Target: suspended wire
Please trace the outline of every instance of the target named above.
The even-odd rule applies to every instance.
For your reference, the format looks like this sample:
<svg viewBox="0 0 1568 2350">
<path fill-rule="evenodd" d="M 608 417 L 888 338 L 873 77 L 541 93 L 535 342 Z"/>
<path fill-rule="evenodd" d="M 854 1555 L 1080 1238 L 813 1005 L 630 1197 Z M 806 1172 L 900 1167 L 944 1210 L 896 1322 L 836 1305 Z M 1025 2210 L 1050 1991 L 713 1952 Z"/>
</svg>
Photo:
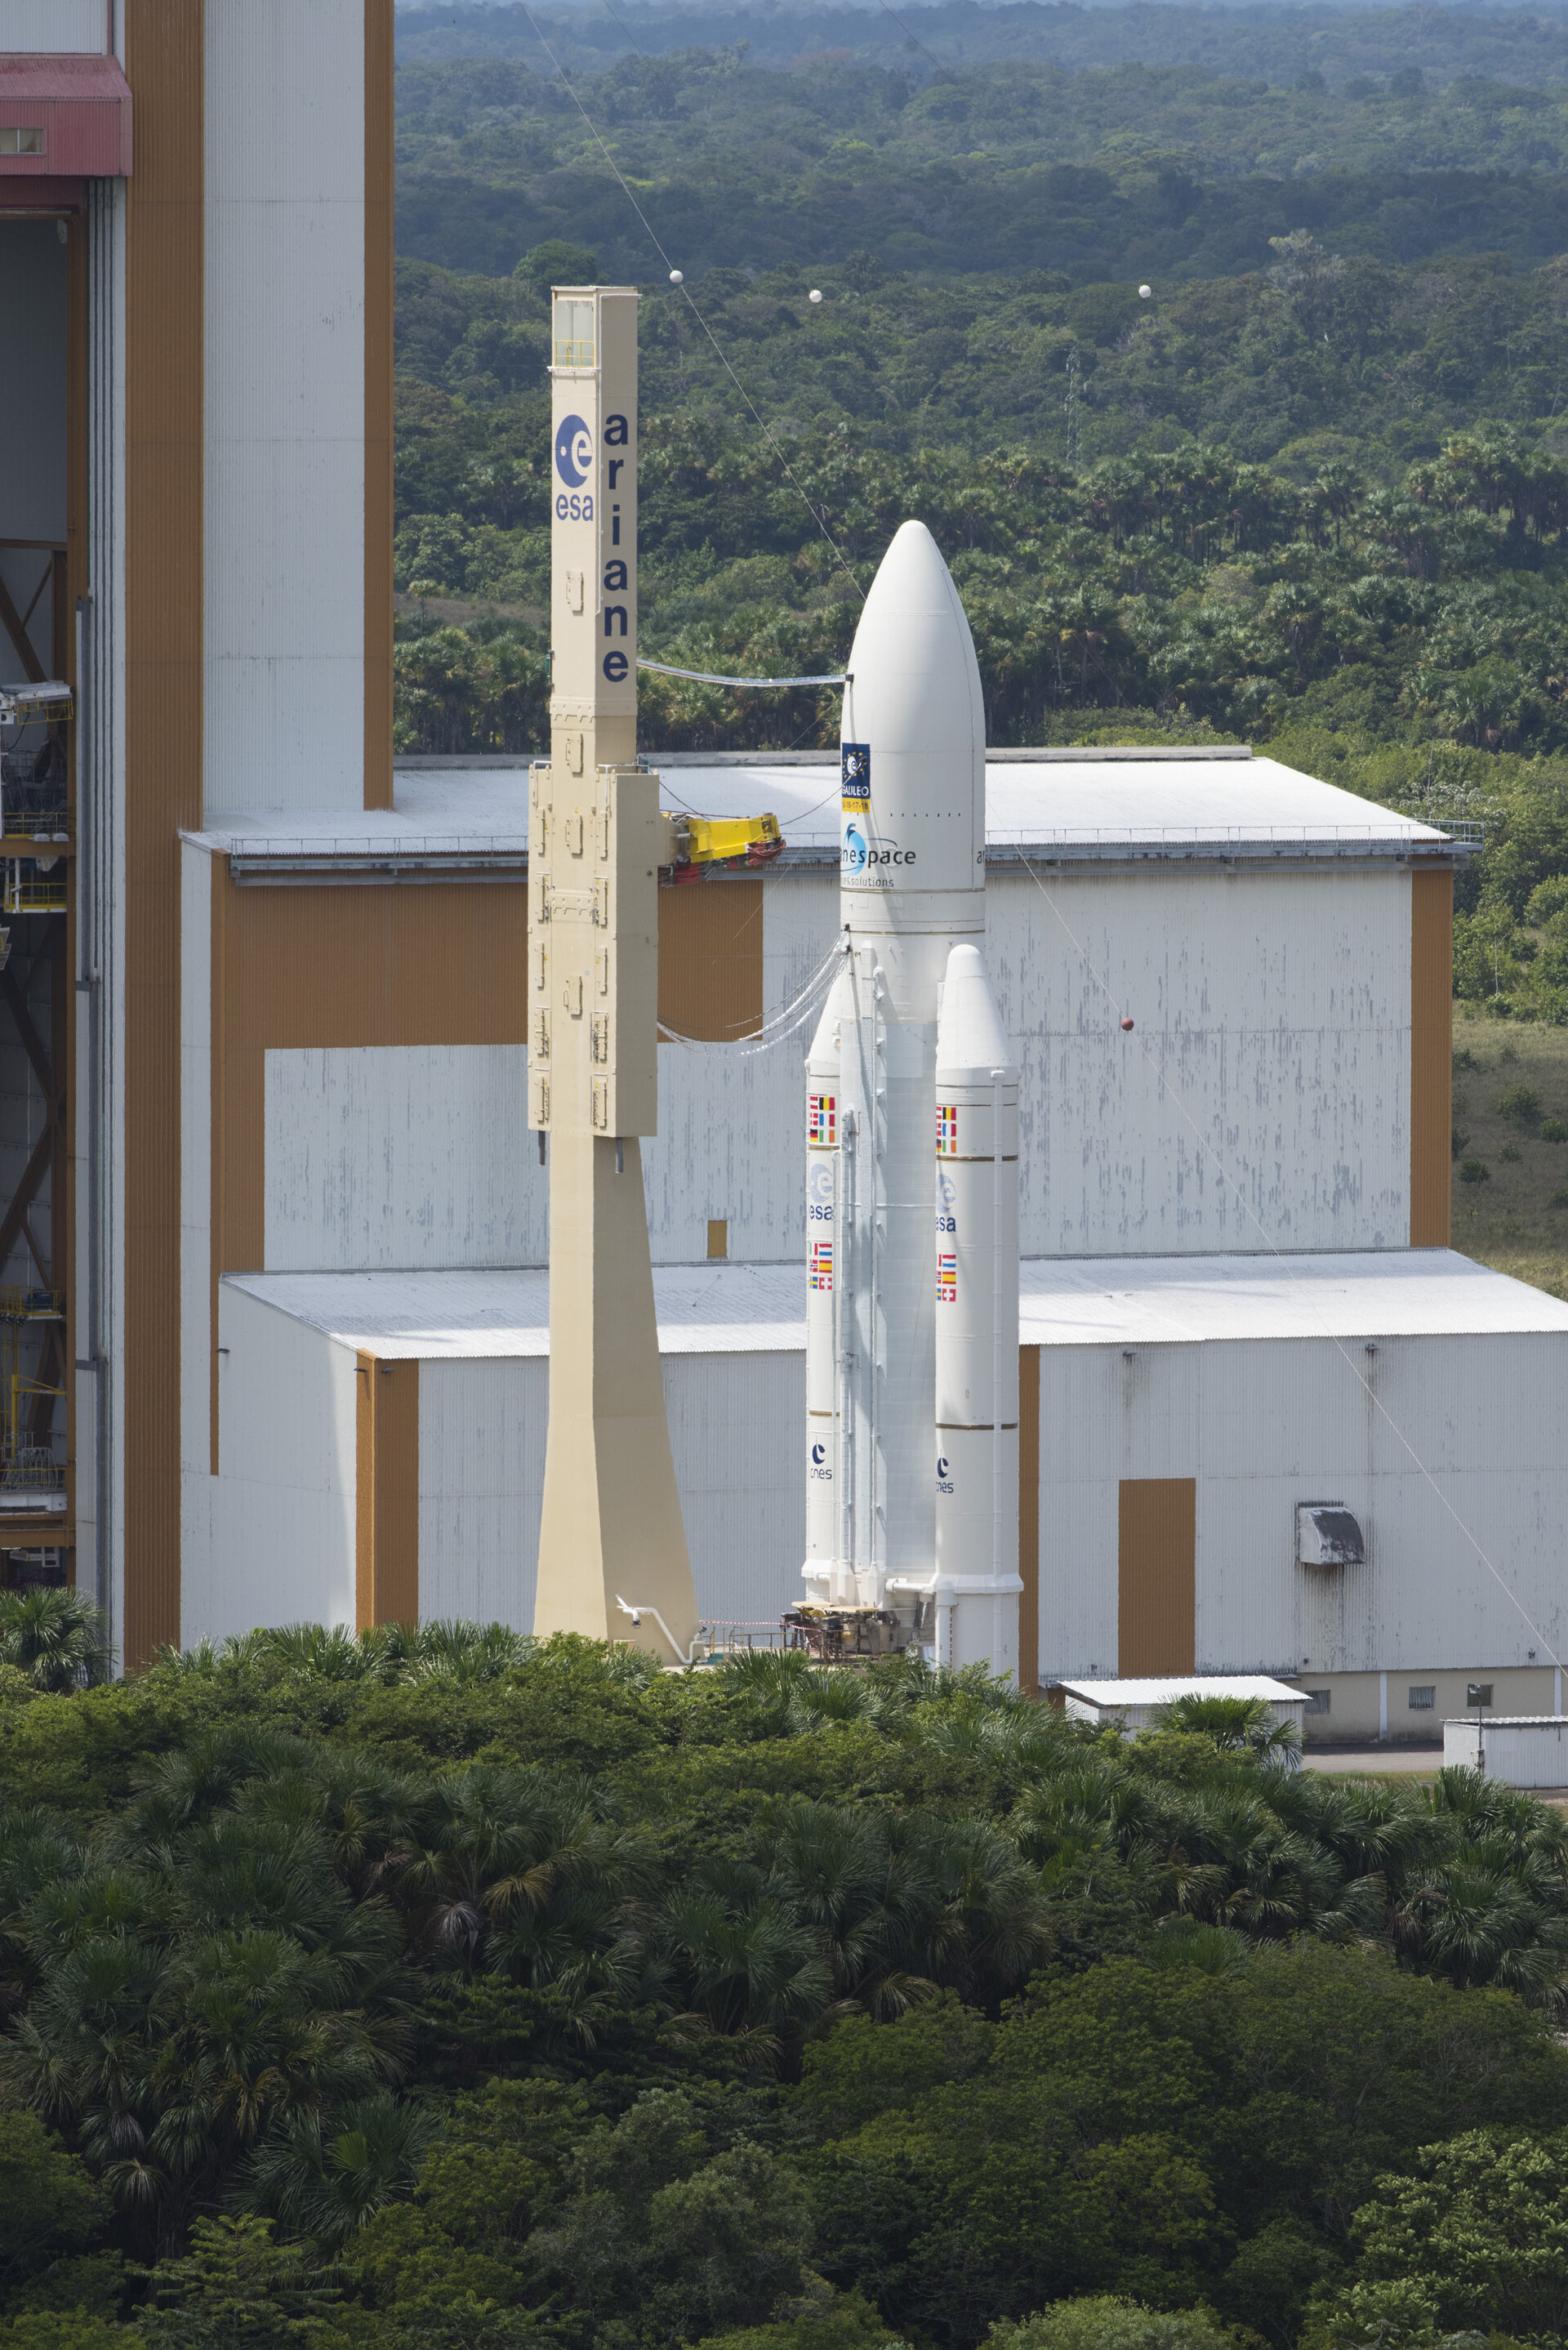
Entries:
<svg viewBox="0 0 1568 2350">
<path fill-rule="evenodd" d="M 1436 1497 L 1553 1664 L 1560 1670 L 1563 1660 L 1440 1485 L 1336 1332 L 1328 1327 L 1303 1284 L 1299 1294 L 1324 1337 L 1330 1341 Z M 1142 1035 L 1135 1028 L 1134 1038 L 1162 1088 L 1262 1240 L 1266 1250 L 1282 1266 L 1286 1260 L 1276 1241 L 1232 1177 L 1226 1163 L 1202 1132 Z M 1075 949 L 1084 967 L 1120 1019 L 1126 1014 L 1107 978 L 1096 966 L 1026 855 L 1020 858 Z"/>
<path fill-rule="evenodd" d="M 884 11 L 906 36 L 908 42 L 928 58 L 940 77 L 948 79 L 956 79 L 950 68 L 945 66 L 933 55 L 888 4 L 888 0 L 878 0 Z"/>
<path fill-rule="evenodd" d="M 610 0 L 604 0 L 607 10 L 635 52 L 640 57 L 644 55 L 635 38 L 610 4 Z"/>
<path fill-rule="evenodd" d="M 836 564 L 848 579 L 862 602 L 866 595 L 819 512 L 805 490 L 782 447 L 760 414 L 681 277 L 679 289 L 754 421 L 834 556 Z M 587 127 L 672 278 L 676 276 L 675 266 L 579 97 L 550 48 L 526 0 L 521 0 L 523 10 L 553 68 L 574 101 Z"/>
<path fill-rule="evenodd" d="M 851 681 L 851 672 L 784 678 L 743 677 L 701 672 L 660 663 L 639 656 L 636 667 L 686 680 L 740 688 L 788 688 L 806 686 L 843 685 Z"/>
<path fill-rule="evenodd" d="M 766 1020 L 750 1039 L 732 1043 L 723 1040 L 694 1038 L 659 1024 L 659 1037 L 698 1054 L 721 1055 L 727 1058 L 753 1055 L 773 1049 L 813 1018 L 830 989 L 837 970 L 842 967 L 850 951 L 847 941 L 840 937 L 795 997 Z"/>
</svg>

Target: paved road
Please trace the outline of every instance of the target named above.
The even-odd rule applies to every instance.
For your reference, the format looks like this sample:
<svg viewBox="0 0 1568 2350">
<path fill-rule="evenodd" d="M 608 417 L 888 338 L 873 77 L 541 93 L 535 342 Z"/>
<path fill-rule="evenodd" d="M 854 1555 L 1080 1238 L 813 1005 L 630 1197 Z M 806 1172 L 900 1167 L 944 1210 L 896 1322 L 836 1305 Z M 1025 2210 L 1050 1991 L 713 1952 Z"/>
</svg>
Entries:
<svg viewBox="0 0 1568 2350">
<path fill-rule="evenodd" d="M 1383 1775 L 1417 1773 L 1434 1774 L 1442 1766 L 1442 1746 L 1409 1746 L 1372 1742 L 1362 1747 L 1328 1749 L 1307 1746 L 1303 1757 L 1304 1767 L 1322 1773 Z"/>
</svg>

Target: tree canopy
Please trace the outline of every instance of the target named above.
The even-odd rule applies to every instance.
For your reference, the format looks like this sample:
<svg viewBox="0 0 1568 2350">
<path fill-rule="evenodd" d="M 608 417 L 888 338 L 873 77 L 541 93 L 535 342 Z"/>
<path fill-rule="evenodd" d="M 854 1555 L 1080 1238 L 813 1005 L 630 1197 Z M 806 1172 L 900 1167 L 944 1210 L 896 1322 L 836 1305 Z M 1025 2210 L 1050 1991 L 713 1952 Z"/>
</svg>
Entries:
<svg viewBox="0 0 1568 2350">
<path fill-rule="evenodd" d="M 8 2022 L 0 2043 L 0 2350 L 376 2342 L 779 2350 L 1215 2350 L 1224 2327 L 1263 2341 L 1409 2339 L 1469 2326 L 1552 2332 L 1568 2065 L 1555 2033 L 1568 1997 L 1568 1830 L 1558 1812 L 1459 1771 L 1422 1786 L 1319 1777 L 1241 1721 L 1189 1715 L 1127 1742 L 986 1683 L 897 1660 L 862 1672 L 762 1654 L 683 1678 L 628 1652 L 452 1625 L 362 1636 L 298 1627 L 164 1660 L 133 1682 L 47 1692 L 15 1675 L 0 1691 L 0 1913 Z"/>
</svg>

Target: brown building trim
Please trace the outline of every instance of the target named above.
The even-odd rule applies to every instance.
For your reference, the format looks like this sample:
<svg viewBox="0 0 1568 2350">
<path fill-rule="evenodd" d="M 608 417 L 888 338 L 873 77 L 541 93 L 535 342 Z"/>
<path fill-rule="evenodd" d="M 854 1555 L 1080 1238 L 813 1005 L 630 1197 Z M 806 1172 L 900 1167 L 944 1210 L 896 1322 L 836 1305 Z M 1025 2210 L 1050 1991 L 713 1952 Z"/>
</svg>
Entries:
<svg viewBox="0 0 1568 2350">
<path fill-rule="evenodd" d="M 1023 1586 L 1019 1602 L 1019 1688 L 1023 1694 L 1039 1694 L 1039 1587 L 1040 1575 L 1039 1519 L 1041 1348 L 1028 1346 L 1019 1347 L 1019 1575 Z"/>
<path fill-rule="evenodd" d="M 1118 1491 L 1118 1678 L 1192 1674 L 1196 1665 L 1196 1481 L 1191 1479 L 1121 1480 Z"/>
<path fill-rule="evenodd" d="M 213 1301 L 223 1274 L 265 1269 L 265 1054 L 270 1049 L 407 1045 L 526 1045 L 526 884 L 497 883 L 279 888 L 238 887 L 223 859 L 215 859 L 213 878 L 212 1057 L 213 1142 L 212 1284 Z"/>
<path fill-rule="evenodd" d="M 124 1663 L 131 1669 L 180 1636 L 180 828 L 200 826 L 202 801 L 203 0 L 136 0 L 126 9 L 126 70 L 136 105 L 137 163 L 126 194 L 125 698 L 124 1430 Z"/>
<path fill-rule="evenodd" d="M 393 488 L 393 268 L 394 0 L 365 0 L 365 171 L 364 432 L 365 500 L 364 532 L 364 805 L 368 808 L 393 806 L 392 743 Z"/>
<path fill-rule="evenodd" d="M 419 1367 L 417 1360 L 383 1361 L 362 1350 L 357 1354 L 356 1469 L 356 1628 L 397 1622 L 413 1627 L 419 1621 Z"/>
<path fill-rule="evenodd" d="M 1410 1246 L 1449 1247 L 1451 1236 L 1452 1029 L 1452 875 L 1449 868 L 1416 869 L 1411 875 Z"/>
<path fill-rule="evenodd" d="M 763 1017 L 763 882 L 759 879 L 722 879 L 659 890 L 659 1022 L 670 1032 L 705 1041 L 732 1042 L 758 1034 Z"/>
</svg>

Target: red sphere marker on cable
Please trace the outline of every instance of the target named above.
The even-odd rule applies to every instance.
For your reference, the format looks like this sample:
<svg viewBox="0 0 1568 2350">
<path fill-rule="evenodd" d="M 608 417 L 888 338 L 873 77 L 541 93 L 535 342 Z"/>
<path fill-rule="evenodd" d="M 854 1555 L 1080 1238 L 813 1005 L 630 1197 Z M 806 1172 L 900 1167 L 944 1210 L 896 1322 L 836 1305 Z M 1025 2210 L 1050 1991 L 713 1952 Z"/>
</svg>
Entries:
<svg viewBox="0 0 1568 2350">
<path fill-rule="evenodd" d="M 1135 1024 L 1133 1017 L 1129 1015 L 1124 1015 L 1120 1021 L 1120 1027 L 1125 1032 L 1129 1032 L 1134 1029 Z"/>
</svg>

